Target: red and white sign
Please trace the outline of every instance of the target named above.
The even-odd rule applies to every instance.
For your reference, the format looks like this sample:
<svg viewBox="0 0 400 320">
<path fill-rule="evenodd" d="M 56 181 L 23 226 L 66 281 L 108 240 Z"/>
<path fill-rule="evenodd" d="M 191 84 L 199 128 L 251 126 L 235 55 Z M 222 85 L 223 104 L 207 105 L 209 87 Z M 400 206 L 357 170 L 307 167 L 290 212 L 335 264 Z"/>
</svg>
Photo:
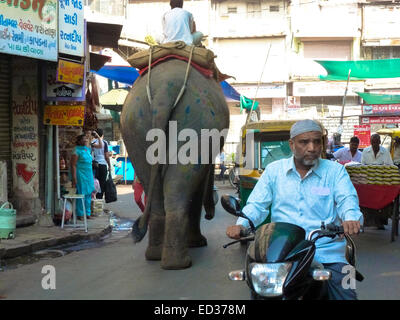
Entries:
<svg viewBox="0 0 400 320">
<path fill-rule="evenodd" d="M 354 128 L 354 136 L 358 137 L 360 141 L 359 148 L 365 148 L 369 146 L 370 145 L 370 141 L 371 131 L 370 125 L 355 125 Z"/>
<path fill-rule="evenodd" d="M 400 116 L 372 116 L 370 117 L 366 116 L 362 116 L 361 119 L 361 123 L 370 125 L 371 124 L 396 124 L 400 123 Z"/>
<path fill-rule="evenodd" d="M 287 105 L 288 111 L 295 109 L 295 110 L 300 108 L 301 106 L 300 101 L 300 97 L 290 96 L 288 96 L 288 103 Z"/>
</svg>

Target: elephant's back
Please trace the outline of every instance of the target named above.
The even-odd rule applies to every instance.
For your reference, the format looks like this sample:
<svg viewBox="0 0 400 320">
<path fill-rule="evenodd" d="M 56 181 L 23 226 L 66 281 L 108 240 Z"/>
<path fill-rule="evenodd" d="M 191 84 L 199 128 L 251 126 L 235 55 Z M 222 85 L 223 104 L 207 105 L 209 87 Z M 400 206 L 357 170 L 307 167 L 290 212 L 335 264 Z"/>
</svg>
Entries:
<svg viewBox="0 0 400 320">
<path fill-rule="evenodd" d="M 127 97 L 121 115 L 121 125 L 131 128 L 136 127 L 147 127 L 151 126 L 153 116 L 163 117 L 168 116 L 183 85 L 187 68 L 187 62 L 175 59 L 158 64 L 151 69 L 150 78 L 150 86 L 152 105 L 150 105 L 146 88 L 148 80 L 148 73 L 138 78 Z M 183 111 L 187 114 L 201 112 L 207 112 L 214 117 L 215 115 L 225 126 L 229 123 L 222 120 L 229 117 L 229 111 L 220 84 L 212 78 L 207 78 L 191 66 L 184 93 L 175 109 Z"/>
<path fill-rule="evenodd" d="M 220 131 L 229 127 L 229 111 L 220 84 L 212 78 L 207 78 L 191 66 L 184 93 L 174 108 L 174 104 L 184 83 L 187 66 L 187 62 L 175 59 L 158 64 L 151 69 L 150 78 L 150 87 L 152 103 L 150 104 L 146 88 L 148 80 L 148 73 L 137 79 L 126 99 L 121 115 L 121 131 L 125 141 L 140 141 L 131 152 L 127 146 L 129 153 L 143 154 L 154 141 L 147 141 L 146 136 L 150 130 L 156 128 L 167 132 L 169 121 L 176 121 L 178 132 L 188 128 L 194 130 L 199 136 L 202 129 L 216 129 Z"/>
</svg>

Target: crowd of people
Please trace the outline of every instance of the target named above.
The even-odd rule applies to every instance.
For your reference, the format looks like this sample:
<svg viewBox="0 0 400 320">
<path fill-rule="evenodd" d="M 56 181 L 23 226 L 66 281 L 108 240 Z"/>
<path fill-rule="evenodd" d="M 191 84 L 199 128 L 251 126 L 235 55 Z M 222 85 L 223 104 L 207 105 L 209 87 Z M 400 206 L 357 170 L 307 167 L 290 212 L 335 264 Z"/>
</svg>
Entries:
<svg viewBox="0 0 400 320">
<path fill-rule="evenodd" d="M 381 146 L 381 139 L 379 134 L 372 134 L 370 140 L 370 146 L 365 148 L 362 152 L 358 149 L 360 141 L 358 137 L 354 136 L 350 139 L 349 147 L 340 146 L 330 150 L 332 156 L 328 158 L 332 160 L 337 160 L 340 164 L 345 164 L 349 162 L 357 162 L 366 165 L 392 165 L 396 162 L 394 160 L 400 159 L 400 148 L 396 148 L 396 144 L 400 146 L 400 139 L 397 137 L 395 144 L 395 154 L 393 160 L 388 150 Z M 328 145 L 328 151 L 329 149 L 329 143 Z M 396 156 L 398 152 L 399 156 Z"/>
</svg>

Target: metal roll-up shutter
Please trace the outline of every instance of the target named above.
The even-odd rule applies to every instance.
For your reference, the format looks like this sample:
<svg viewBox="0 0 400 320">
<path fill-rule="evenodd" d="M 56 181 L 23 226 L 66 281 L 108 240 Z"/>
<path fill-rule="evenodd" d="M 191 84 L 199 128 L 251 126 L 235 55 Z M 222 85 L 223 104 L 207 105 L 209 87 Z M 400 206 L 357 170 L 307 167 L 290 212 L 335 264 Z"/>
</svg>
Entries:
<svg viewBox="0 0 400 320">
<path fill-rule="evenodd" d="M 11 92 L 11 68 L 10 63 L 11 61 L 10 56 L 0 54 L 0 160 L 6 160 L 7 162 L 8 193 L 10 194 L 12 176 L 11 175 L 11 114 L 10 110 Z"/>
</svg>

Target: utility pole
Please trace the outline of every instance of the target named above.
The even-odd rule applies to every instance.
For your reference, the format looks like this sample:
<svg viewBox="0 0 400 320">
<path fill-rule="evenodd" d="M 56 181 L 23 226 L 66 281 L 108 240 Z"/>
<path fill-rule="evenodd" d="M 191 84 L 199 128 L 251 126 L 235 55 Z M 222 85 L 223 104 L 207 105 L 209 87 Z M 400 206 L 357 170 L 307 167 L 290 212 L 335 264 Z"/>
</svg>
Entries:
<svg viewBox="0 0 400 320">
<path fill-rule="evenodd" d="M 340 135 L 340 143 L 341 141 L 341 136 L 343 132 L 343 123 L 344 111 L 346 99 L 348 89 L 349 81 L 350 77 L 351 69 L 349 69 L 346 86 L 344 96 L 343 95 L 342 107 L 340 121 L 339 128 L 338 126 L 337 133 L 341 134 Z"/>
</svg>

